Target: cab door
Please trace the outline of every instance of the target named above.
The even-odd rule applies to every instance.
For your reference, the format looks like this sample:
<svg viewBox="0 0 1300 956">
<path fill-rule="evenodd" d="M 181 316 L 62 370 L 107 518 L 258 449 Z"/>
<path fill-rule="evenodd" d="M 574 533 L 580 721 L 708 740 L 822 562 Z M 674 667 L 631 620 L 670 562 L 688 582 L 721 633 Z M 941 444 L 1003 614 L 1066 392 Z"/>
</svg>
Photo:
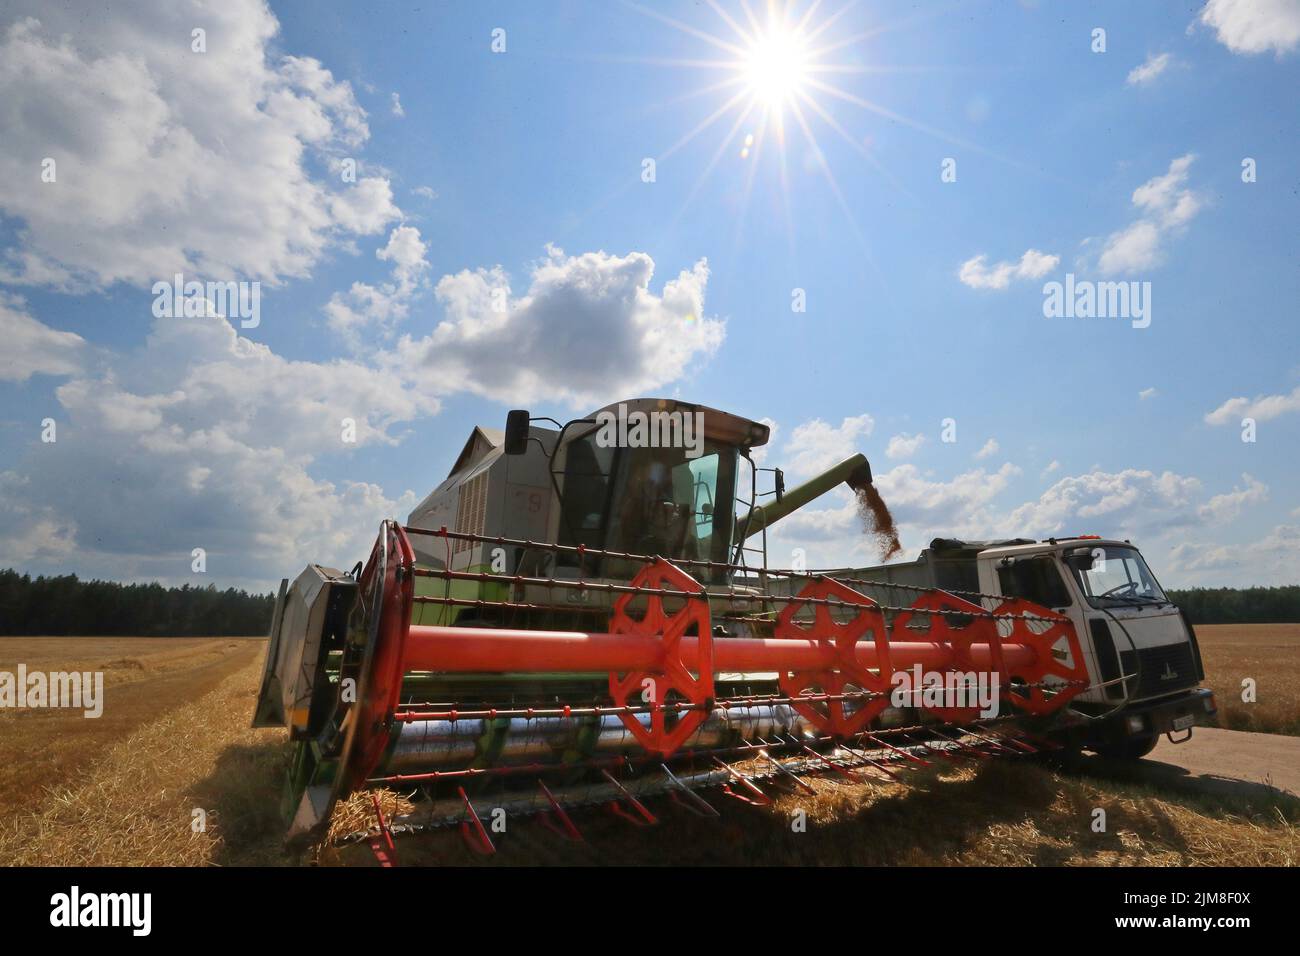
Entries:
<svg viewBox="0 0 1300 956">
<path fill-rule="evenodd" d="M 981 588 L 990 593 L 1027 600 L 1066 616 L 1071 620 L 1083 652 L 1091 684 L 1099 683 L 1101 670 L 1094 648 L 1086 606 L 1079 598 L 1064 567 L 1053 552 L 981 556 Z M 1089 691 L 1080 698 L 1102 700 L 1097 691 Z"/>
</svg>

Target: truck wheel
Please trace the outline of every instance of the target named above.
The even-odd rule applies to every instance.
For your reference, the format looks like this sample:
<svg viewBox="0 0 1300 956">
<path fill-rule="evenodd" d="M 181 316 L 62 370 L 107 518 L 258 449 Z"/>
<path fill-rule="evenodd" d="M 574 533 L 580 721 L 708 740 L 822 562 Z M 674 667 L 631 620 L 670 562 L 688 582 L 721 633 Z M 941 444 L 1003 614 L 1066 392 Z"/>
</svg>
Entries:
<svg viewBox="0 0 1300 956">
<path fill-rule="evenodd" d="M 1102 757 L 1114 760 L 1138 760 L 1149 754 L 1155 747 L 1159 739 L 1159 735 L 1152 733 L 1130 736 L 1109 743 L 1097 745 L 1094 749 Z"/>
</svg>

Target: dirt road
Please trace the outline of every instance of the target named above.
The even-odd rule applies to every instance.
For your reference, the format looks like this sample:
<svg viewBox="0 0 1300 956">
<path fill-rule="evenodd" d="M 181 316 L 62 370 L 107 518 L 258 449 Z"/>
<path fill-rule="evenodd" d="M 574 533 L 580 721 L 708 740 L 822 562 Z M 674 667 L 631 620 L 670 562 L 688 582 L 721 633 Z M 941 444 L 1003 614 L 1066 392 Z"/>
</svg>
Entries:
<svg viewBox="0 0 1300 956">
<path fill-rule="evenodd" d="M 1259 792 L 1271 787 L 1300 797 L 1300 738 L 1279 735 L 1197 727 L 1190 742 L 1176 745 L 1163 738 L 1152 753 L 1140 765 L 1140 774 L 1154 784 L 1182 785 L 1211 792 L 1228 793 Z"/>
</svg>

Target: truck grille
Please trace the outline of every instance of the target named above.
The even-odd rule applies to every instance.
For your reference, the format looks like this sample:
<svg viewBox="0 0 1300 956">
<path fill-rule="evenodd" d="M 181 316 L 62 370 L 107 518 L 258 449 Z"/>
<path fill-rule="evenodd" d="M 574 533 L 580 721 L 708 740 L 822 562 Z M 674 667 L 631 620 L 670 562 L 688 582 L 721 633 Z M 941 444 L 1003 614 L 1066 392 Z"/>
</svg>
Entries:
<svg viewBox="0 0 1300 956">
<path fill-rule="evenodd" d="M 1124 650 L 1121 654 L 1125 674 L 1138 674 L 1138 685 L 1134 697 L 1141 699 L 1154 697 L 1195 685 L 1198 681 L 1191 645 L 1187 641 L 1173 644 L 1143 649 L 1136 652 Z"/>
</svg>

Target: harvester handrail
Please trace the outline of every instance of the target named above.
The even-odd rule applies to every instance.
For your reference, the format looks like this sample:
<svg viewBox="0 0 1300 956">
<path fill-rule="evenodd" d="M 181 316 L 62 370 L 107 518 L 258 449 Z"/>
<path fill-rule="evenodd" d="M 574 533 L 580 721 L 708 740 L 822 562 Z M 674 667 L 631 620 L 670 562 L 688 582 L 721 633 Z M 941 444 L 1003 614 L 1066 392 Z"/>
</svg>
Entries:
<svg viewBox="0 0 1300 956">
<path fill-rule="evenodd" d="M 566 545 L 500 536 L 489 536 L 450 530 L 444 527 L 439 529 L 423 529 L 406 527 L 405 532 L 466 541 L 518 547 L 649 563 L 657 556 L 594 548 L 583 545 Z M 835 569 L 809 569 L 801 571 L 792 569 L 770 568 L 756 569 L 743 564 L 684 558 L 673 558 L 671 562 L 678 566 L 739 571 L 760 576 L 793 577 L 829 577 L 850 585 L 861 585 L 920 593 L 936 589 L 930 587 L 844 576 Z M 942 589 L 957 596 L 1002 601 L 1006 600 L 1006 596 L 966 590 Z"/>
<path fill-rule="evenodd" d="M 913 585 L 896 582 L 888 582 L 869 579 L 843 576 L 832 569 L 811 569 L 801 573 L 810 577 L 825 576 L 849 585 L 861 585 L 922 593 L 936 588 L 923 585 Z M 988 594 L 983 592 L 944 588 L 946 592 L 957 596 L 1002 601 L 1009 599 L 1007 595 Z"/>
<path fill-rule="evenodd" d="M 668 588 L 659 588 L 609 582 L 547 578 L 478 571 L 459 571 L 416 567 L 413 574 L 421 577 L 489 583 L 509 583 L 522 586 L 557 587 L 620 594 L 644 594 L 687 599 L 728 599 L 746 602 L 812 605 L 861 611 L 863 605 L 837 599 L 741 592 L 734 589 L 697 592 Z M 1032 620 L 1055 624 L 1057 619 L 1028 614 L 998 614 L 992 611 L 955 608 L 919 608 L 888 605 L 875 602 L 880 610 L 996 620 Z M 416 595 L 413 600 L 423 603 L 445 603 L 446 598 Z"/>
<path fill-rule="evenodd" d="M 627 560 L 647 563 L 655 560 L 655 556 L 635 553 L 594 548 L 583 545 L 569 545 L 500 536 L 490 536 L 450 530 L 446 528 L 426 529 L 406 527 L 405 532 L 466 541 L 522 547 L 532 549 Z M 733 570 L 755 570 L 738 564 L 697 559 L 673 559 L 673 563 L 682 566 L 721 568 Z"/>
</svg>

